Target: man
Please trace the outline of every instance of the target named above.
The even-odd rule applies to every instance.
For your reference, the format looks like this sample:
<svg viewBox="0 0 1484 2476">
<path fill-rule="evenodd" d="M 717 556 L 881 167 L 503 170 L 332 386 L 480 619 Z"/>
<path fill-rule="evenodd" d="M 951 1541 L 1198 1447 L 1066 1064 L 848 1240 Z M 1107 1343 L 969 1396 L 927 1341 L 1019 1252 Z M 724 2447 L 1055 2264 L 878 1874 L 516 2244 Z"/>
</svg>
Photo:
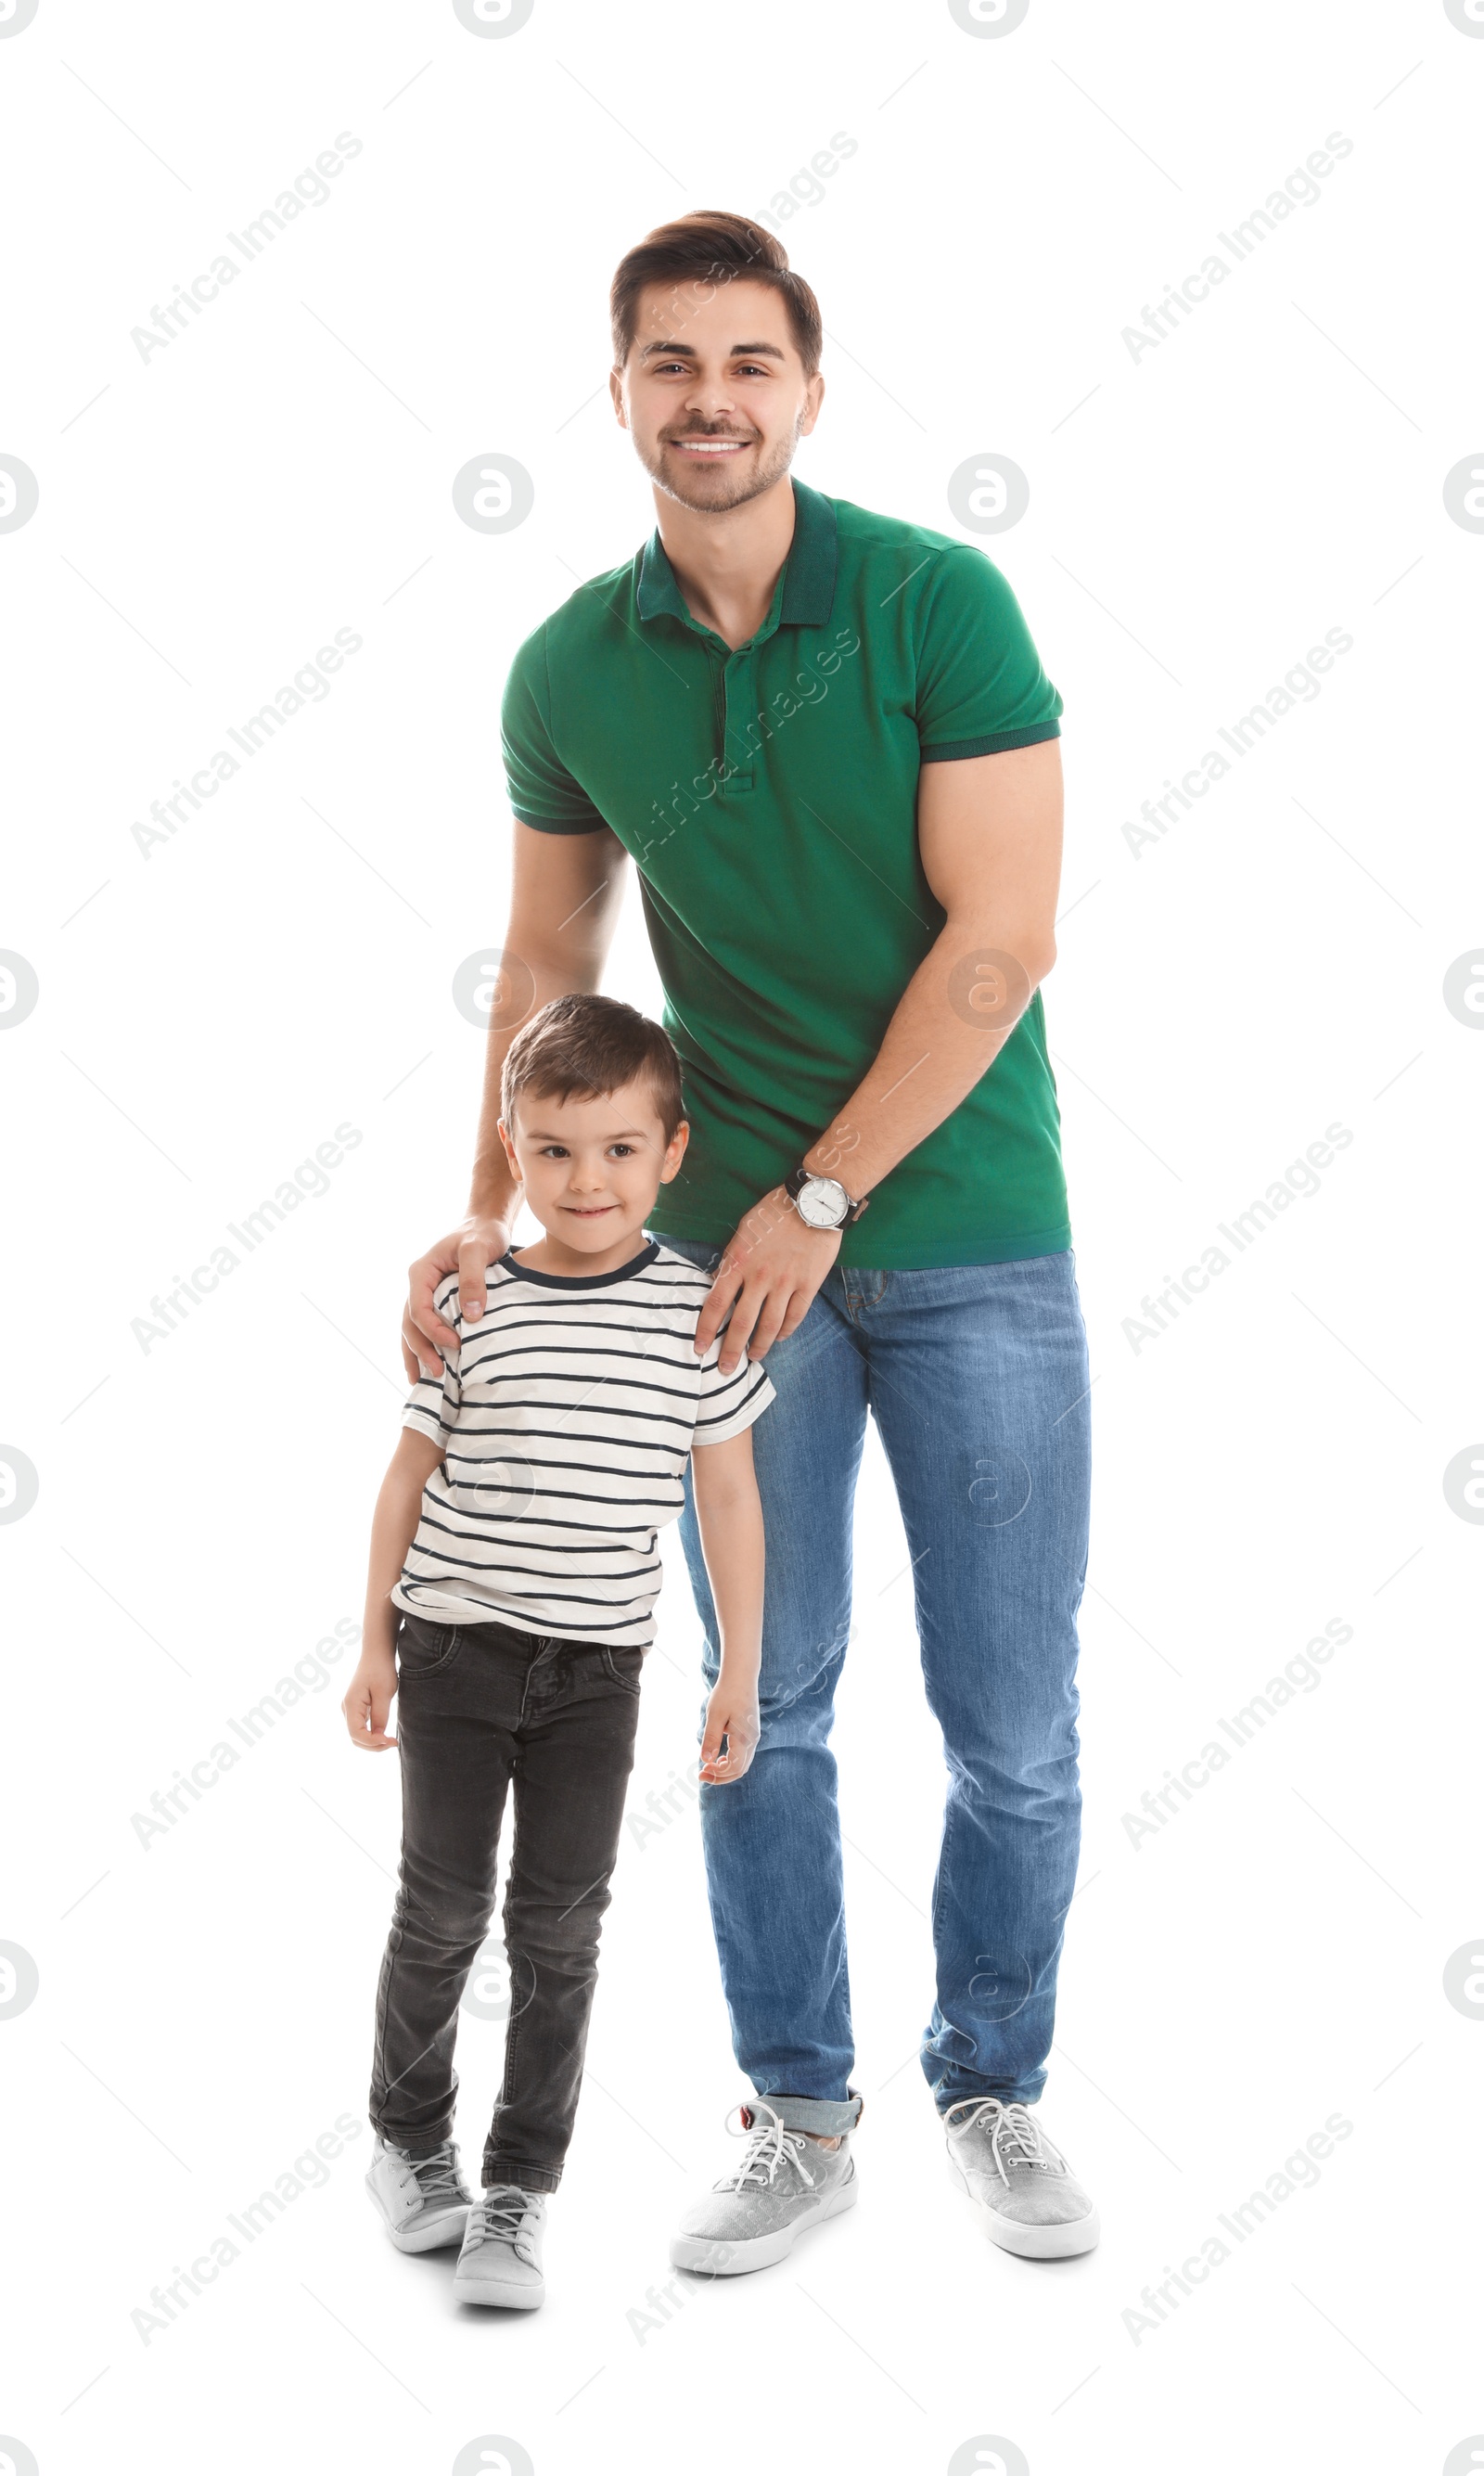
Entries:
<svg viewBox="0 0 1484 2476">
<path fill-rule="evenodd" d="M 655 1233 L 715 1277 L 695 1339 L 703 1351 L 728 1318 L 721 1367 L 766 1356 L 778 1398 L 754 1434 L 768 1553 L 758 1750 L 745 1780 L 701 1795 L 710 1904 L 737 2059 L 754 2086 L 742 2164 L 686 2216 L 672 2250 L 680 2266 L 736 2273 L 783 2257 L 804 2228 L 853 2203 L 856 2119 L 834 1763 L 827 1741 L 850 1627 L 852 1502 L 869 1408 L 890 1463 L 910 1549 L 926 1687 L 943 1733 L 950 1784 L 933 1905 L 937 1996 L 922 2051 L 955 2181 L 984 2208 L 996 2242 L 1039 2258 L 1087 2250 L 1099 2238 L 1095 2208 L 1033 2116 L 1051 2039 L 1055 1975 L 1077 1855 L 1076 1625 L 1087 1548 L 1088 1379 L 1038 982 L 1051 967 L 1060 851 L 1059 700 L 1003 577 L 977 549 L 793 483 L 789 467 L 822 405 L 819 307 L 772 235 L 710 210 L 661 227 L 623 260 L 612 284 L 613 407 L 654 483 L 658 531 L 630 563 L 582 586 L 519 648 L 505 694 L 502 728 L 514 824 L 513 888 L 468 1218 L 414 1267 L 403 1342 L 410 1377 L 451 1338 L 431 1305 L 435 1281 L 457 1268 L 464 1318 L 478 1315 L 516 1201 L 497 1130 L 503 1052 L 534 1005 L 598 984 L 631 854 L 684 1078 L 691 1146 Z M 681 1529 L 714 1682 L 718 1636 L 692 1509 Z"/>
</svg>

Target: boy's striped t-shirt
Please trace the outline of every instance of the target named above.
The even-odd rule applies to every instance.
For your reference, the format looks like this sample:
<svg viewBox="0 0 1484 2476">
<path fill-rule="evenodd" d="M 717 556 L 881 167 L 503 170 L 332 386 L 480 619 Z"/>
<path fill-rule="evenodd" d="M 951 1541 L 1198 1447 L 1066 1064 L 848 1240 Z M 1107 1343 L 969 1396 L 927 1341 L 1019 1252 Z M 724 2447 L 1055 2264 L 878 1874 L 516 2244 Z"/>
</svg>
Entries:
<svg viewBox="0 0 1484 2476">
<path fill-rule="evenodd" d="M 681 1511 L 685 1464 L 693 1447 L 727 1441 L 748 1427 L 775 1397 L 762 1364 L 746 1360 L 726 1376 L 719 1370 L 720 1335 L 700 1359 L 692 1344 L 710 1280 L 683 1258 L 653 1242 L 612 1275 L 566 1277 L 527 1270 L 512 1251 L 487 1270 L 485 1315 L 466 1323 L 459 1313 L 457 1274 L 448 1275 L 434 1292 L 434 1307 L 459 1337 L 441 1380 L 423 1376 L 408 1397 L 402 1421 L 443 1447 L 443 1458 L 425 1485 L 419 1523 L 392 1599 L 405 1610 L 443 1622 L 500 1622 L 527 1631 L 625 1646 L 652 1643 L 662 1571 L 655 1535 Z"/>
</svg>

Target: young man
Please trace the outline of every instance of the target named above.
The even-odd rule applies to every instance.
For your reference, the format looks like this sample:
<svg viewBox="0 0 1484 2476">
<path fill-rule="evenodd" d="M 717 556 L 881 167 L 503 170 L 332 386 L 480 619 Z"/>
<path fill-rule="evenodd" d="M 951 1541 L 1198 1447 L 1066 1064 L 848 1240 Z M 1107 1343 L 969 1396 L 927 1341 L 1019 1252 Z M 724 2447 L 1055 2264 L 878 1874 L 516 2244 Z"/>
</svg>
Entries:
<svg viewBox="0 0 1484 2476">
<path fill-rule="evenodd" d="M 819 307 L 774 237 L 739 217 L 706 211 L 660 228 L 623 260 L 612 285 L 613 407 L 654 483 L 658 530 L 631 562 L 583 585 L 522 645 L 502 710 L 515 844 L 507 988 L 533 983 L 534 1000 L 598 984 L 631 854 L 684 1075 L 693 1141 L 663 1212 L 668 1242 L 713 1279 L 697 1348 L 723 1332 L 722 1368 L 766 1359 L 778 1395 L 755 1453 L 770 1554 L 757 1759 L 733 1794 L 702 1795 L 711 1908 L 737 2057 L 757 2093 L 744 2165 L 685 2216 L 673 2256 L 685 2266 L 742 2270 L 779 2257 L 853 2174 L 849 2137 L 857 2120 L 830 1717 L 851 1623 L 851 1503 L 869 1409 L 886 1448 L 910 1548 L 926 1686 L 944 1737 L 949 1793 L 933 1907 L 937 1995 L 922 2051 L 955 2179 L 984 2209 L 994 2241 L 1030 2256 L 1085 2251 L 1099 2233 L 1094 2206 L 1028 2109 L 1041 2093 L 1079 1835 L 1075 1630 L 1087 1552 L 1088 1377 L 1039 984 L 1051 966 L 1061 826 L 1057 696 L 1003 577 L 975 547 L 793 483 L 789 468 L 822 404 Z M 492 1018 L 486 1095 L 467 1220 L 413 1267 L 404 1336 L 409 1373 L 436 1361 L 434 1284 L 458 1268 L 464 1316 L 479 1314 L 486 1265 L 506 1247 L 514 1193 L 495 1133 L 499 1069 L 524 997 Z M 708 1644 L 717 1622 L 692 1517 L 680 1526 Z"/>
<path fill-rule="evenodd" d="M 764 1549 L 751 1428 L 774 1394 L 760 1364 L 720 1372 L 715 1343 L 698 1356 L 693 1340 L 709 1285 L 687 1261 L 646 1238 L 645 1224 L 686 1151 L 679 1063 L 663 1029 L 612 999 L 576 994 L 546 1006 L 505 1057 L 500 1141 L 545 1237 L 487 1267 L 477 1318 L 459 1314 L 453 1278 L 436 1295 L 451 1334 L 445 1362 L 415 1385 L 375 1514 L 361 1657 L 343 1704 L 353 1742 L 372 1751 L 399 1746 L 404 1817 L 401 1879 L 380 1983 L 370 2116 L 378 2137 L 366 2186 L 394 2245 L 410 2253 L 461 2242 L 453 2293 L 463 2302 L 529 2310 L 544 2300 L 541 2241 L 547 2197 L 559 2184 L 580 2091 L 597 1953 L 631 1766 L 641 1672 L 661 1578 L 655 1532 L 680 1513 L 687 1466 L 720 1615 L 720 1649 L 702 1748 L 703 1793 L 741 1783 L 755 1746 Z M 512 1786 L 516 1820 L 504 1920 L 513 2005 L 478 2205 L 463 2185 L 452 2132 L 458 2007 L 491 1915 L 502 1808 Z M 384 1733 L 392 1696 L 399 1695 L 399 1737 Z"/>
</svg>

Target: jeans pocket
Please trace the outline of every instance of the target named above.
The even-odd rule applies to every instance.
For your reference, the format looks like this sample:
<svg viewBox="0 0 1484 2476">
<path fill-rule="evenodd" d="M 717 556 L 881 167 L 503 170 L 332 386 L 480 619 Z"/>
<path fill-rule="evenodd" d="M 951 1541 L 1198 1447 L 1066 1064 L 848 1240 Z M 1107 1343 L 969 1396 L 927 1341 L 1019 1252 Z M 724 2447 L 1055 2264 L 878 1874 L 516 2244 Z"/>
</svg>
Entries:
<svg viewBox="0 0 1484 2476">
<path fill-rule="evenodd" d="M 449 1666 L 459 1648 L 464 1628 L 454 1624 L 435 1624 L 425 1619 L 403 1611 L 396 1645 L 399 1674 L 406 1672 L 414 1678 L 431 1677 Z"/>
<path fill-rule="evenodd" d="M 606 1672 L 611 1680 L 622 1689 L 636 1696 L 640 1693 L 644 1653 L 636 1647 L 603 1646 L 603 1656 Z"/>
</svg>

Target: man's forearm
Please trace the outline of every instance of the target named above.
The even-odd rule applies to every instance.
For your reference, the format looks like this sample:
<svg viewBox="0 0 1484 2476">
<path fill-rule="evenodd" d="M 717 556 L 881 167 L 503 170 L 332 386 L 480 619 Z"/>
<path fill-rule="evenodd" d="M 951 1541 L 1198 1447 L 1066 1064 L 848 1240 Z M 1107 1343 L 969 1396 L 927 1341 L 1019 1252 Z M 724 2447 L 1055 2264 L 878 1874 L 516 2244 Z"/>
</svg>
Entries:
<svg viewBox="0 0 1484 2476">
<path fill-rule="evenodd" d="M 1054 949 L 1046 928 L 950 919 L 902 995 L 874 1063 L 839 1113 L 804 1157 L 809 1171 L 838 1179 L 855 1201 L 865 1196 L 954 1110 L 991 1066 L 1054 959 Z"/>
<path fill-rule="evenodd" d="M 833 1176 L 856 1201 L 864 1199 L 955 1109 L 992 1065 L 1055 956 L 1054 928 L 1061 838 L 1061 776 L 1053 741 L 977 757 L 924 764 L 919 783 L 918 844 L 923 872 L 945 924 L 896 1005 L 876 1059 L 830 1124 L 810 1146 L 804 1166 L 817 1176 Z M 717 1365 L 730 1374 L 744 1351 L 755 1361 L 798 1328 L 840 1250 L 839 1229 L 807 1226 L 777 1187 L 745 1216 L 718 1269 L 695 1332 L 698 1350 L 705 1350 L 728 1325 Z"/>
<path fill-rule="evenodd" d="M 469 1208 L 473 1218 L 507 1218 L 518 1191 L 498 1134 L 505 1056 L 519 1030 L 538 1009 L 559 996 L 598 989 L 617 917 L 625 860 L 623 848 L 607 829 L 569 836 L 542 834 L 518 823 L 514 827 L 511 901 L 501 973 L 491 1012 Z"/>
<path fill-rule="evenodd" d="M 497 1129 L 502 1113 L 501 1097 L 505 1057 L 520 1025 L 503 1027 L 492 1019 L 486 1047 L 484 1075 L 468 1207 L 471 1218 L 508 1220 L 518 1192 Z M 550 997 L 568 993 L 565 988 L 552 988 L 538 1002 L 544 1003 Z"/>
<path fill-rule="evenodd" d="M 483 1086 L 470 1191 L 469 1214 L 482 1218 L 508 1218 L 518 1193 L 498 1130 L 502 1113 L 501 1097 L 505 1058 L 518 1031 L 535 1011 L 559 996 L 597 988 L 603 961 L 575 941 L 569 954 L 523 966 L 518 994 L 506 1001 L 509 1012 L 524 1002 L 525 1010 L 517 1020 L 503 1020 L 498 1005 L 492 1015 L 486 1050 Z"/>
</svg>

